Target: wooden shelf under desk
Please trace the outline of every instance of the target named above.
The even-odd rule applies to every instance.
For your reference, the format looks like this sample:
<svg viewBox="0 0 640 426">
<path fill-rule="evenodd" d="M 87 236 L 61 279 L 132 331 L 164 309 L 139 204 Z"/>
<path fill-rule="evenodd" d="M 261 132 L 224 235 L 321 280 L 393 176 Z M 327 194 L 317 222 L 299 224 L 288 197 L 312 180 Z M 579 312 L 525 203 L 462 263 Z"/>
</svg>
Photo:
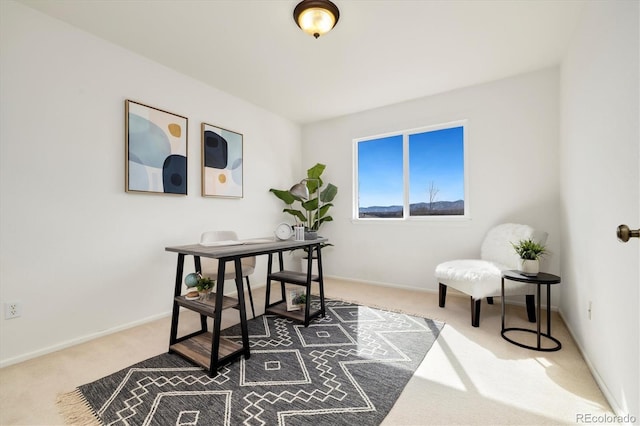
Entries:
<svg viewBox="0 0 640 426">
<path fill-rule="evenodd" d="M 305 311 L 303 310 L 288 311 L 286 300 L 278 303 L 273 304 L 267 307 L 266 313 L 271 314 L 277 315 L 289 318 L 298 321 L 305 322 Z M 321 314 L 321 309 L 310 309 L 309 320 Z"/>
<path fill-rule="evenodd" d="M 277 272 L 274 272 L 268 275 L 268 279 L 275 281 L 281 281 L 292 284 L 306 286 L 307 284 L 307 274 L 299 272 L 285 270 Z M 312 275 L 310 280 L 316 282 L 320 281 L 318 275 Z"/>
<path fill-rule="evenodd" d="M 184 295 L 175 297 L 175 301 L 181 306 L 207 316 L 213 317 L 215 310 L 216 293 L 211 292 L 206 300 L 201 300 L 197 299 L 188 301 Z M 238 300 L 234 298 L 223 296 L 222 310 L 229 308 L 237 308 L 239 304 Z"/>
<path fill-rule="evenodd" d="M 174 344 L 169 347 L 169 352 L 175 352 L 206 369 L 210 371 L 211 351 L 212 340 L 213 336 L 211 332 L 205 332 Z M 243 351 L 243 346 L 221 336 L 219 342 L 219 364 L 225 362 L 226 359 L 239 354 Z"/>
</svg>

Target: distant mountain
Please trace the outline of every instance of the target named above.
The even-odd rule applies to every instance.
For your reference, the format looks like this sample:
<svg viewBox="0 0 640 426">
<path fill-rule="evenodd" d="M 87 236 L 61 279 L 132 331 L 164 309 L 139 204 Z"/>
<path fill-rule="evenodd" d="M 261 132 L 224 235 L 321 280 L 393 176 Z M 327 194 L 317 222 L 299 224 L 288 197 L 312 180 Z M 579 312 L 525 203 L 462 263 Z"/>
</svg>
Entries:
<svg viewBox="0 0 640 426">
<path fill-rule="evenodd" d="M 395 205 L 391 206 L 374 206 L 361 208 L 359 209 L 360 213 L 391 213 L 398 212 L 402 211 L 403 207 L 398 205 Z"/>
<path fill-rule="evenodd" d="M 456 201 L 439 201 L 431 203 L 425 202 L 411 204 L 410 207 L 411 210 L 416 209 L 429 209 L 437 211 L 440 210 L 451 210 L 464 209 L 464 200 L 458 200 Z"/>
<path fill-rule="evenodd" d="M 410 211 L 425 211 L 429 210 L 433 211 L 454 210 L 464 210 L 464 200 L 459 200 L 455 201 L 439 201 L 431 203 L 425 202 L 415 203 L 410 205 Z M 402 211 L 402 206 L 394 205 L 392 206 L 373 206 L 361 208 L 359 210 L 360 214 L 370 214 L 381 213 L 383 214 L 398 213 Z"/>
</svg>

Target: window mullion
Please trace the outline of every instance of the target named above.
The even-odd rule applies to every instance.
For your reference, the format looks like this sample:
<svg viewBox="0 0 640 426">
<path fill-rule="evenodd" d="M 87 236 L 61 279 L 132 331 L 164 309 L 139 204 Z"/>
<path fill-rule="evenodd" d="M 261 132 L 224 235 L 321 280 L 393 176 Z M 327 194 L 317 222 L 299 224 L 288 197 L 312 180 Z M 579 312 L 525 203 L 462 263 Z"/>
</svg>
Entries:
<svg viewBox="0 0 640 426">
<path fill-rule="evenodd" d="M 409 137 L 407 133 L 403 133 L 403 219 L 406 219 L 410 217 L 410 202 L 409 179 L 410 175 L 409 166 Z"/>
</svg>

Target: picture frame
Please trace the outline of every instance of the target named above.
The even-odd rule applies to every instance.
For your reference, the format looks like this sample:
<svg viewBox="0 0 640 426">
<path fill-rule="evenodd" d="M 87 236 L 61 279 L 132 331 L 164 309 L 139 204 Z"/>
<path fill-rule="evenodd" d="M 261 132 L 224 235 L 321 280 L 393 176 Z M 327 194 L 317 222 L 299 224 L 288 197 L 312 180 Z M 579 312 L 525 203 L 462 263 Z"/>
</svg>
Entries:
<svg viewBox="0 0 640 426">
<path fill-rule="evenodd" d="M 187 195 L 188 118 L 180 115 L 127 99 L 125 103 L 125 191 L 129 193 L 147 193 L 177 195 Z"/>
<path fill-rule="evenodd" d="M 297 288 L 293 289 L 288 287 L 286 290 L 286 295 L 287 311 L 291 311 L 302 310 L 305 308 L 306 297 L 306 293 L 305 289 L 301 288 Z M 305 299 L 301 299 L 302 296 Z"/>
<path fill-rule="evenodd" d="M 202 147 L 201 151 L 202 163 L 202 197 L 243 198 L 243 134 L 202 122 L 201 127 Z"/>
</svg>

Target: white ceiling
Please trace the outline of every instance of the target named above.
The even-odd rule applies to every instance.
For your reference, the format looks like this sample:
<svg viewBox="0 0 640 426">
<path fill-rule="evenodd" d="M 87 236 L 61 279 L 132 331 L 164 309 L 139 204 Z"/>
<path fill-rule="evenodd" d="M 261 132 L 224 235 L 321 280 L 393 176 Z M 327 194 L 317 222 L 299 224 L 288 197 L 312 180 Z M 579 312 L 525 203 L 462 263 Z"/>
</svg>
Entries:
<svg viewBox="0 0 640 426">
<path fill-rule="evenodd" d="M 299 0 L 18 0 L 23 3 L 221 90 L 248 101 L 301 124 L 313 122 L 490 81 L 559 64 L 583 10 L 585 0 L 449 0 L 333 0 L 340 10 L 340 19 L 334 30 L 317 40 L 301 31 L 293 21 L 292 12 Z"/>
</svg>

